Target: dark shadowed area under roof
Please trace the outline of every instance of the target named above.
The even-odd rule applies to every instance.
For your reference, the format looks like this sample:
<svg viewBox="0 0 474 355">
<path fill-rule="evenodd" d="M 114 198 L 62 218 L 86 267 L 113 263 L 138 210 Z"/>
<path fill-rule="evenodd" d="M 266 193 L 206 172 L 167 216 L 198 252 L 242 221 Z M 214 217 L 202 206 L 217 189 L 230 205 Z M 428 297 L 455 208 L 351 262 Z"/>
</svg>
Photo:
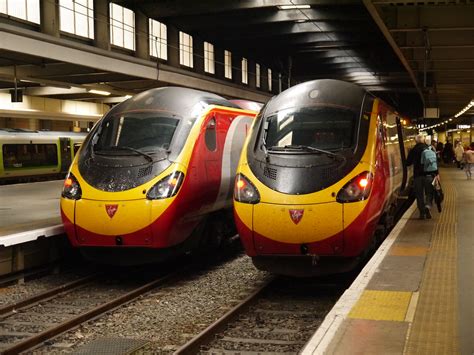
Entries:
<svg viewBox="0 0 474 355">
<path fill-rule="evenodd" d="M 276 1 L 258 0 L 236 1 L 206 0 L 201 1 L 183 0 L 123 0 L 115 2 L 132 9 L 140 11 L 157 20 L 174 26 L 183 31 L 228 50 L 253 59 L 271 67 L 283 75 L 283 79 L 298 82 L 322 78 L 340 79 L 358 84 L 380 97 L 403 112 L 413 117 L 421 116 L 423 105 L 419 90 L 415 86 L 409 74 L 381 32 L 362 2 L 357 0 L 288 0 Z M 281 9 L 285 5 L 291 7 L 295 5 L 309 5 L 309 8 L 299 8 Z"/>
</svg>

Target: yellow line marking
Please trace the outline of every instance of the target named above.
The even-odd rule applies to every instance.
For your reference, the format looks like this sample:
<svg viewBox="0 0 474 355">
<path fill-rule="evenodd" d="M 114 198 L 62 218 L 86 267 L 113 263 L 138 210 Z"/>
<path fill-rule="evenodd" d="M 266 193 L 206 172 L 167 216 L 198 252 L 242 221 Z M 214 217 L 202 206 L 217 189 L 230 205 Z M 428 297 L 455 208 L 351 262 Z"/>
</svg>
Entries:
<svg viewBox="0 0 474 355">
<path fill-rule="evenodd" d="M 428 251 L 428 247 L 413 246 L 393 245 L 389 252 L 389 255 L 398 256 L 422 256 L 426 255 Z"/>
<path fill-rule="evenodd" d="M 413 322 L 416 309 L 419 297 L 419 292 L 413 292 L 408 308 L 405 318 L 405 321 L 410 323 Z"/>
<path fill-rule="evenodd" d="M 458 310 L 457 257 L 456 224 L 456 188 L 447 178 L 443 183 L 445 198 L 443 205 L 443 211 L 433 229 L 430 252 L 428 253 L 421 283 L 418 303 L 405 347 L 405 354 L 459 354 Z"/>
<path fill-rule="evenodd" d="M 348 315 L 349 318 L 353 318 L 377 320 L 398 321 L 404 321 L 411 298 L 411 292 L 380 291 L 374 290 L 365 290 L 359 300 Z"/>
</svg>

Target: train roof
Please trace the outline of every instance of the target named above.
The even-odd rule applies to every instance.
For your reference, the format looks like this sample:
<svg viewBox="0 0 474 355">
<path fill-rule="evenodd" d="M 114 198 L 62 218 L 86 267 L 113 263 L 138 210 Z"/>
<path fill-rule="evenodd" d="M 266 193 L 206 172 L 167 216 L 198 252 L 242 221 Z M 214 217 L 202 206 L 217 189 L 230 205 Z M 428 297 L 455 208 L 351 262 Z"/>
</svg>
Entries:
<svg viewBox="0 0 474 355">
<path fill-rule="evenodd" d="M 0 136 L 25 135 L 31 135 L 39 137 L 42 136 L 47 136 L 70 137 L 84 137 L 88 134 L 84 132 L 77 132 L 55 131 L 48 131 L 34 130 L 15 128 L 16 129 L 10 128 L 0 128 Z"/>
<path fill-rule="evenodd" d="M 263 103 L 240 99 L 231 99 L 229 101 L 243 109 L 246 110 L 256 111 L 256 112 L 260 111 L 263 106 Z"/>
<path fill-rule="evenodd" d="M 269 101 L 265 110 L 267 115 L 297 106 L 306 106 L 330 104 L 342 106 L 356 110 L 360 110 L 360 106 L 363 98 L 368 92 L 357 85 L 340 80 L 326 79 L 320 79 L 306 82 L 296 85 L 286 90 L 274 97 Z"/>
<path fill-rule="evenodd" d="M 111 114 L 114 115 L 121 112 L 147 110 L 155 110 L 172 112 L 182 117 L 189 118 L 193 117 L 201 110 L 210 105 L 216 105 L 239 109 L 239 106 L 218 95 L 202 91 L 180 87 L 162 87 L 148 90 L 136 95 L 129 99 L 115 106 L 107 115 Z"/>
</svg>

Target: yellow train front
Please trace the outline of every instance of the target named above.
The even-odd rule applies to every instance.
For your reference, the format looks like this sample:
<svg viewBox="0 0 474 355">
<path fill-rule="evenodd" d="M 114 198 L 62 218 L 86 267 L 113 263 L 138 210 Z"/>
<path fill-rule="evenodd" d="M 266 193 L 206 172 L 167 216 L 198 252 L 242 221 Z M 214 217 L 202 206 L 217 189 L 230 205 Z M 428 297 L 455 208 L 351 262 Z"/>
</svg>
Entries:
<svg viewBox="0 0 474 355">
<path fill-rule="evenodd" d="M 239 233 L 247 253 L 257 268 L 280 274 L 306 276 L 347 271 L 355 266 L 391 223 L 399 205 L 401 194 L 407 192 L 411 178 L 405 166 L 404 159 L 415 132 L 403 124 L 405 120 L 385 104 L 356 85 L 336 80 L 316 80 L 295 86 L 275 97 L 260 111 L 242 153 L 235 182 L 234 199 L 234 215 Z"/>
<path fill-rule="evenodd" d="M 218 232 L 227 229 L 232 222 L 232 196 L 235 171 L 244 141 L 256 113 L 244 110 L 217 95 L 190 89 L 169 87 L 146 91 L 116 106 L 97 123 L 87 138 L 72 165 L 63 190 L 61 202 L 62 219 L 69 239 L 72 245 L 79 248 L 86 257 L 105 263 L 128 264 L 157 261 L 185 252 L 206 244 L 215 244 L 220 240 L 210 240 L 209 236 L 221 238 Z"/>
</svg>

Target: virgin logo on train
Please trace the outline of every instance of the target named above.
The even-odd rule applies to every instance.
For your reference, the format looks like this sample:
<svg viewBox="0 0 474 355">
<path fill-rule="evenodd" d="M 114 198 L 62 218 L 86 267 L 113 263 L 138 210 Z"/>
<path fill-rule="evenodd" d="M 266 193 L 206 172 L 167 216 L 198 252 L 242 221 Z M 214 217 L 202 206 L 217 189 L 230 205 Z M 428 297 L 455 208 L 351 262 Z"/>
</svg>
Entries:
<svg viewBox="0 0 474 355">
<path fill-rule="evenodd" d="M 115 214 L 118 209 L 118 204 L 113 204 L 115 205 L 105 205 L 105 208 L 107 213 L 110 218 L 113 218 Z"/>
<path fill-rule="evenodd" d="M 304 213 L 304 209 L 299 209 L 291 210 L 290 208 L 289 213 L 291 218 L 294 223 L 297 224 L 300 222 L 302 218 Z"/>
</svg>

